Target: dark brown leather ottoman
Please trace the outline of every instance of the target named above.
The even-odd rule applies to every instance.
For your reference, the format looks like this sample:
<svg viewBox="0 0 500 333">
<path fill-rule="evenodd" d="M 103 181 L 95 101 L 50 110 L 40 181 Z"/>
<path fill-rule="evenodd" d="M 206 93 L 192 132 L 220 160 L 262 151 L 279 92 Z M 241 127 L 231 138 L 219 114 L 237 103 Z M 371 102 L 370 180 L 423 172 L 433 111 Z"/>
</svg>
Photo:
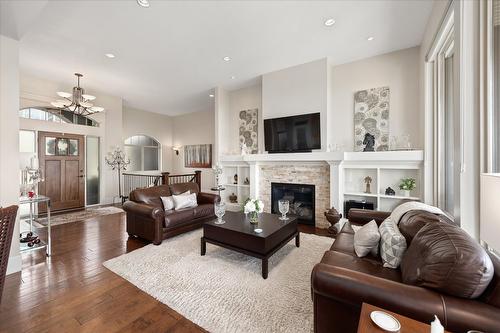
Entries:
<svg viewBox="0 0 500 333">
<path fill-rule="evenodd" d="M 254 257 L 262 259 L 262 276 L 265 280 L 268 276 L 268 259 L 294 237 L 297 248 L 300 246 L 300 234 L 297 228 L 297 219 L 293 216 L 288 216 L 290 220 L 284 221 L 279 220 L 279 216 L 267 213 L 260 214 L 258 225 L 251 224 L 245 219 L 245 215 L 240 212 L 226 212 L 224 218 L 225 224 L 215 224 L 215 220 L 203 224 L 203 236 L 201 239 L 201 254 L 203 257 L 206 253 L 206 243 L 210 243 L 216 245 Z M 262 233 L 257 233 L 253 230 L 257 228 L 263 229 Z"/>
</svg>

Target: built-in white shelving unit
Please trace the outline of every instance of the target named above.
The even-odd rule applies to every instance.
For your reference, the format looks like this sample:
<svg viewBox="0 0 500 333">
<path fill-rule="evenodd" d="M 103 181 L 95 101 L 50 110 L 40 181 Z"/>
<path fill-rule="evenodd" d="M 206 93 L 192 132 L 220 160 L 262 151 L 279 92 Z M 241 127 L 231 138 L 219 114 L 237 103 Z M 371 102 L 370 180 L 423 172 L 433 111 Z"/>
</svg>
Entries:
<svg viewBox="0 0 500 333">
<path fill-rule="evenodd" d="M 258 181 L 259 177 L 258 170 L 260 164 L 287 163 L 302 164 L 300 163 L 319 162 L 328 163 L 330 170 L 330 204 L 343 213 L 345 200 L 363 200 L 374 203 L 375 209 L 386 211 L 392 210 L 401 203 L 407 201 L 424 201 L 423 178 L 423 167 L 424 155 L 422 149 L 412 151 L 362 152 L 326 152 L 269 154 L 239 155 L 221 155 L 219 159 L 223 166 L 224 174 L 222 180 L 227 190 L 221 193 L 225 201 L 229 202 L 228 196 L 234 192 L 238 197 L 239 204 L 228 204 L 229 208 L 240 209 L 240 204 L 252 193 L 258 197 Z M 410 197 L 405 197 L 398 186 L 402 178 L 415 178 L 417 187 L 411 192 Z M 364 180 L 365 176 L 370 176 L 372 180 L 370 193 L 365 193 L 365 184 Z M 388 186 L 395 190 L 395 196 L 386 195 L 385 190 Z M 243 184 L 245 177 L 256 180 L 248 185 Z M 238 185 L 231 180 L 234 174 L 238 174 Z"/>
<path fill-rule="evenodd" d="M 341 177 L 340 200 L 342 204 L 347 200 L 353 200 L 364 201 L 373 203 L 376 210 L 391 211 L 398 205 L 406 201 L 423 201 L 422 192 L 422 159 L 419 152 L 414 152 L 413 156 L 408 152 L 404 152 L 398 158 L 386 159 L 384 155 L 372 156 L 380 159 L 366 158 L 367 157 L 372 157 L 368 154 L 355 156 L 354 154 L 352 159 L 346 159 L 341 165 Z M 405 196 L 399 188 L 399 184 L 403 178 L 414 178 L 416 181 L 416 188 L 411 192 L 409 197 Z M 370 193 L 366 193 L 366 188 L 365 177 L 370 176 L 372 179 L 370 189 Z M 395 195 L 386 195 L 385 191 L 389 186 L 395 191 Z"/>
<path fill-rule="evenodd" d="M 223 164 L 223 173 L 221 176 L 221 182 L 225 190 L 221 192 L 221 198 L 225 201 L 229 211 L 230 210 L 235 211 L 240 209 L 242 204 L 250 195 L 250 184 L 245 182 L 250 179 L 250 168 L 248 164 L 240 164 Z M 228 197 L 234 193 L 237 197 L 238 203 L 231 203 Z M 235 175 L 237 175 L 237 181 L 235 181 Z"/>
</svg>

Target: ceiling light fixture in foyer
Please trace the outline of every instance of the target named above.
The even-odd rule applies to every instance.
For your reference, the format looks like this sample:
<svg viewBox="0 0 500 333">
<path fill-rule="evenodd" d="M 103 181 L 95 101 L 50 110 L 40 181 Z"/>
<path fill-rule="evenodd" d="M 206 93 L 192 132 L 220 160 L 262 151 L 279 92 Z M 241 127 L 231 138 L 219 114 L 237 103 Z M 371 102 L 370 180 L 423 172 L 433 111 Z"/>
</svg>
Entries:
<svg viewBox="0 0 500 333">
<path fill-rule="evenodd" d="M 140 6 L 145 7 L 146 7 L 146 8 L 150 6 L 150 4 L 148 0 L 137 0 L 137 2 Z"/>
<path fill-rule="evenodd" d="M 77 86 L 73 88 L 72 94 L 65 92 L 57 92 L 57 95 L 63 98 L 51 103 L 51 105 L 57 108 L 70 111 L 76 114 L 85 116 L 104 111 L 104 107 L 95 106 L 89 102 L 97 98 L 91 95 L 85 94 L 84 89 L 80 87 L 80 79 L 83 75 L 79 73 L 75 73 L 75 76 L 77 76 Z"/>
</svg>

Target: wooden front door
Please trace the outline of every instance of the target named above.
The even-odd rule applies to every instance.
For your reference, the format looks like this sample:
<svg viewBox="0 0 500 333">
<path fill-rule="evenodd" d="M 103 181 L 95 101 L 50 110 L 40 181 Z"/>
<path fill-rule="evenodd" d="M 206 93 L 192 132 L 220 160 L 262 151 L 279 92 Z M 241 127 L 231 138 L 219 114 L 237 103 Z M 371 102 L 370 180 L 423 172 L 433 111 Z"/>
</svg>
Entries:
<svg viewBox="0 0 500 333">
<path fill-rule="evenodd" d="M 39 155 L 40 167 L 43 173 L 44 181 L 39 184 L 39 193 L 48 196 L 51 200 L 51 207 L 53 211 L 80 208 L 84 207 L 85 203 L 84 194 L 85 179 L 84 170 L 85 161 L 84 150 L 84 136 L 79 135 L 45 132 L 39 132 L 38 139 Z M 45 212 L 47 208 L 43 205 L 39 205 L 40 212 Z"/>
</svg>

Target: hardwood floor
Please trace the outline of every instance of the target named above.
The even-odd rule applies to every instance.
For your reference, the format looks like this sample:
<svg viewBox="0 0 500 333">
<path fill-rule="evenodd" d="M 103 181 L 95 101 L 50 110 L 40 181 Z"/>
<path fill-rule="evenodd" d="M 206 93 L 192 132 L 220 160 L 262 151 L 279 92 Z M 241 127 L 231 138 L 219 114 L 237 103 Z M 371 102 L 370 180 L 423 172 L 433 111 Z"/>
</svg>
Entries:
<svg viewBox="0 0 500 333">
<path fill-rule="evenodd" d="M 107 269 L 101 264 L 105 261 L 149 244 L 134 238 L 129 238 L 125 230 L 125 214 L 121 213 L 53 227 L 53 255 L 46 259 L 43 250 L 23 254 L 23 272 L 7 276 L 0 307 L 0 332 L 25 332 L 30 331 L 45 332 L 201 332 L 205 331 L 176 312 L 140 290 L 130 283 Z M 301 227 L 301 232 L 316 233 L 324 233 L 312 227 Z"/>
</svg>

